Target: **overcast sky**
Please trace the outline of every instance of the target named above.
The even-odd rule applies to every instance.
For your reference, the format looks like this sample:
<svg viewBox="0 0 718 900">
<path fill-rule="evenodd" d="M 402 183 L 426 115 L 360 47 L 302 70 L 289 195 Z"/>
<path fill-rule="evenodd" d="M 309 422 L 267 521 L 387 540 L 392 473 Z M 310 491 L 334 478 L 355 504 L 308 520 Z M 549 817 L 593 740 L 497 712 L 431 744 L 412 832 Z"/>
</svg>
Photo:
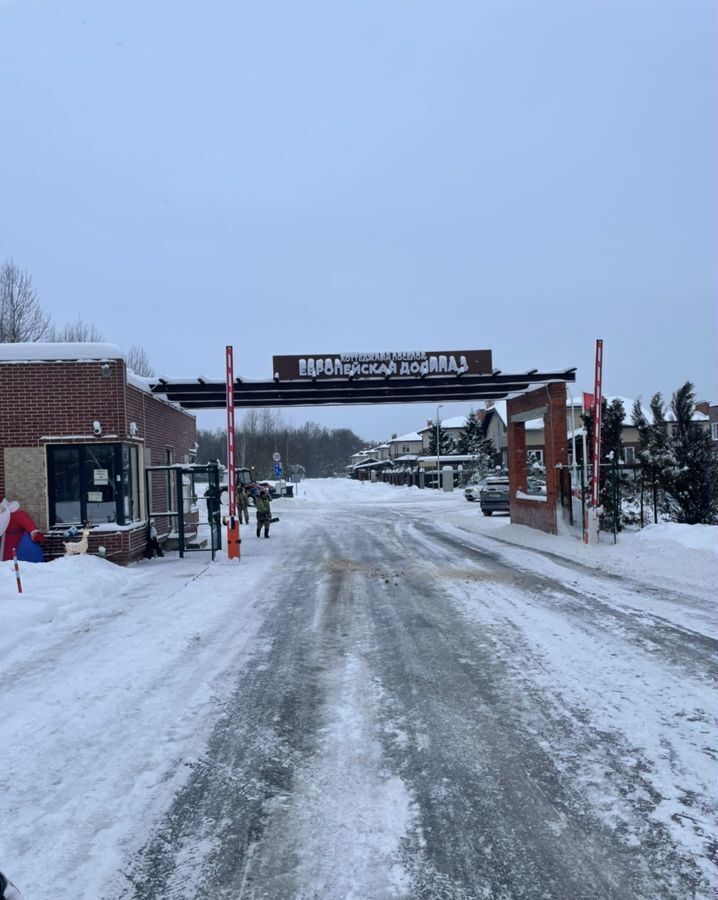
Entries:
<svg viewBox="0 0 718 900">
<path fill-rule="evenodd" d="M 605 339 L 605 393 L 646 397 L 692 379 L 700 398 L 716 399 L 718 139 L 717 5 L 711 0 L 522 0 L 383 0 L 276 2 L 150 0 L 0 0 L 0 180 L 0 260 L 10 256 L 33 275 L 42 302 L 59 323 L 80 315 L 124 347 L 140 341 L 162 374 L 222 377 L 224 344 L 235 345 L 237 373 L 249 378 L 269 377 L 272 354 L 413 349 L 493 349 L 494 364 L 505 371 L 577 366 L 580 386 L 591 389 L 595 337 Z M 287 419 L 351 427 L 367 439 L 412 430 L 433 415 L 431 406 L 318 408 L 288 412 Z M 200 424 L 221 424 L 216 412 L 199 416 Z M 466 410 L 467 406 L 445 406 L 442 416 Z"/>
</svg>

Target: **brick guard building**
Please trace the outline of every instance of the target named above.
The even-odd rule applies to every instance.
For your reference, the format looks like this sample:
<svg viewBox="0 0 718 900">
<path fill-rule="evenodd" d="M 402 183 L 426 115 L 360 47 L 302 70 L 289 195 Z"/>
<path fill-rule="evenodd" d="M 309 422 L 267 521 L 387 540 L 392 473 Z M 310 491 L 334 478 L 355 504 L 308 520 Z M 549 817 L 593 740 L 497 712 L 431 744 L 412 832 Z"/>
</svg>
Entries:
<svg viewBox="0 0 718 900">
<path fill-rule="evenodd" d="M 72 525 L 90 525 L 90 553 L 102 544 L 111 560 L 125 564 L 144 555 L 147 535 L 144 468 L 149 465 L 193 462 L 196 447 L 196 424 L 194 416 L 150 392 L 145 380 L 127 371 L 122 351 L 114 345 L 91 343 L 59 344 L 28 343 L 24 344 L 0 344 L 0 497 L 17 500 L 41 528 L 49 533 L 44 546 L 46 556 L 63 555 L 62 534 Z M 171 497 L 154 498 L 162 507 L 162 498 L 171 505 Z"/>
</svg>

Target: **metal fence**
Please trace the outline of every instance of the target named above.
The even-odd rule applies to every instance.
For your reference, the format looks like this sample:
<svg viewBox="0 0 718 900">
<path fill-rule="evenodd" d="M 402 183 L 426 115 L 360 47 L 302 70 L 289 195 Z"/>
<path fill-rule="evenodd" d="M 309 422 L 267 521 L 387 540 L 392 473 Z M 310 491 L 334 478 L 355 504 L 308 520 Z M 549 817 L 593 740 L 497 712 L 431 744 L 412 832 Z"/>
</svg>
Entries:
<svg viewBox="0 0 718 900">
<path fill-rule="evenodd" d="M 646 525 L 659 522 L 662 514 L 669 512 L 671 499 L 660 486 L 656 475 L 640 465 L 608 462 L 601 464 L 601 486 L 600 499 L 603 512 L 599 519 L 601 531 L 615 534 L 626 528 L 642 528 Z M 580 528 L 584 520 L 585 512 L 590 503 L 592 490 L 591 481 L 580 465 L 559 468 L 559 494 L 565 522 Z"/>
<path fill-rule="evenodd" d="M 215 463 L 203 465 L 170 465 L 150 466 L 145 470 L 149 528 L 154 527 L 164 555 L 182 557 L 208 554 L 213 560 L 217 550 L 221 548 L 221 531 L 219 469 Z"/>
</svg>

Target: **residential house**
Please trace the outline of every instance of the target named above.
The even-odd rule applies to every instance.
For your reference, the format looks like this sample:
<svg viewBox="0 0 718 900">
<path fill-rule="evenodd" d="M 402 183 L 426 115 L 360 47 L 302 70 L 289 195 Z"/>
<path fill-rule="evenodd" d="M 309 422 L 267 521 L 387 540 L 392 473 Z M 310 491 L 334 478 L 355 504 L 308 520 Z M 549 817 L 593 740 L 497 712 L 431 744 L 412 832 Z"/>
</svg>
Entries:
<svg viewBox="0 0 718 900">
<path fill-rule="evenodd" d="M 396 462 L 411 462 L 416 460 L 423 450 L 423 443 L 422 436 L 417 432 L 412 432 L 399 436 L 394 433 L 388 442 L 390 459 Z"/>
</svg>

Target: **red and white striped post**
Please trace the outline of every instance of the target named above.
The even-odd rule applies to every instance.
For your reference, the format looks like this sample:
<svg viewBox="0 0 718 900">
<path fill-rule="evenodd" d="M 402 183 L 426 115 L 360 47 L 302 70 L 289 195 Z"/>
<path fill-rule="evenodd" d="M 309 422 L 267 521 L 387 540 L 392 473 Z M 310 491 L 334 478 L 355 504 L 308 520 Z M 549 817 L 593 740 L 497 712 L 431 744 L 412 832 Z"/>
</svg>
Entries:
<svg viewBox="0 0 718 900">
<path fill-rule="evenodd" d="M 602 376 L 603 354 L 603 340 L 597 338 L 596 343 L 595 374 L 594 405 L 593 463 L 592 505 L 595 509 L 599 506 L 600 486 L 601 429 L 602 423 Z"/>
<path fill-rule="evenodd" d="M 19 567 L 15 548 L 12 552 L 17 585 L 18 593 L 23 593 Z"/>
<path fill-rule="evenodd" d="M 584 542 L 587 544 L 599 542 L 600 467 L 601 455 L 602 399 L 603 340 L 597 338 L 596 343 L 595 376 L 593 402 L 594 419 L 592 475 L 591 504 L 585 511 L 584 528 Z"/>
<path fill-rule="evenodd" d="M 227 523 L 227 553 L 229 559 L 240 559 L 240 545 L 239 522 L 236 511 L 235 456 L 235 419 L 234 396 L 233 347 L 228 345 L 226 349 L 226 397 L 227 419 L 227 458 L 228 480 L 228 501 L 229 513 Z"/>
</svg>

